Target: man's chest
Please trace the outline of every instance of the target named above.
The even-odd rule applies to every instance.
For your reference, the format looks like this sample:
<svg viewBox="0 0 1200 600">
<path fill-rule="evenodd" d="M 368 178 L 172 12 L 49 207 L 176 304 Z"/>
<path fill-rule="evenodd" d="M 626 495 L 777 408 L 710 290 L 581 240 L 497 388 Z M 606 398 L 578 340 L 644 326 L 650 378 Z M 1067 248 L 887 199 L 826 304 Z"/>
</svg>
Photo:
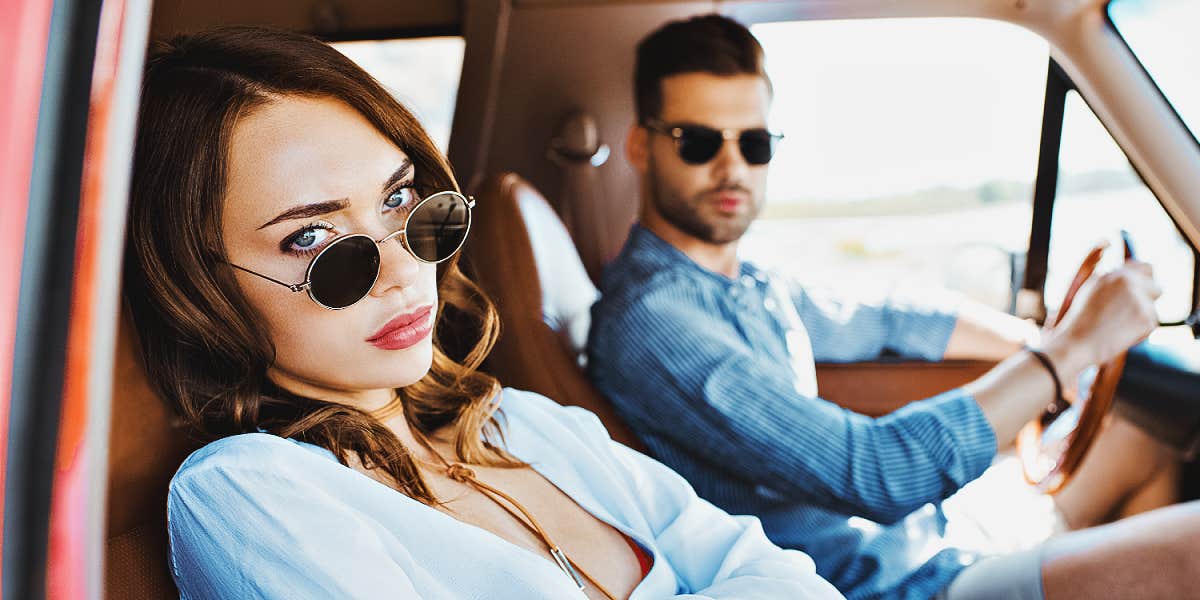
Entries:
<svg viewBox="0 0 1200 600">
<path fill-rule="evenodd" d="M 812 345 L 807 330 L 786 290 L 768 278 L 761 276 L 757 278 L 743 277 L 737 284 L 724 291 L 717 301 L 721 304 L 719 311 L 741 338 L 740 342 L 750 349 L 757 359 L 771 366 L 772 370 L 790 379 L 800 394 L 816 397 L 817 391 Z"/>
</svg>

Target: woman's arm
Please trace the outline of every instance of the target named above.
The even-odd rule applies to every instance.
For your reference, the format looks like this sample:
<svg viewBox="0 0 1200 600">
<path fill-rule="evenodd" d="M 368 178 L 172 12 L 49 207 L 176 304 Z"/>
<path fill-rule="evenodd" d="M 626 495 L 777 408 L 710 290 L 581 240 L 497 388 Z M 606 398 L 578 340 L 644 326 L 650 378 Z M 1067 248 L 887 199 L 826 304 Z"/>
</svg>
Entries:
<svg viewBox="0 0 1200 600">
<path fill-rule="evenodd" d="M 385 549 L 369 523 L 347 508 L 345 502 L 303 477 L 221 461 L 205 461 L 180 470 L 172 482 L 167 503 L 173 575 L 183 600 L 222 599 L 326 599 L 413 598 L 418 597 L 403 562 L 407 557 L 399 557 Z"/>
<path fill-rule="evenodd" d="M 841 594 L 829 583 L 817 575 L 811 557 L 799 551 L 781 549 L 767 539 L 757 518 L 748 516 L 732 516 L 697 496 L 691 487 L 683 478 L 660 463 L 616 442 L 609 441 L 617 461 L 653 532 L 657 547 L 689 592 L 675 598 L 700 599 L 735 599 L 744 600 L 790 598 L 842 598 Z"/>
</svg>

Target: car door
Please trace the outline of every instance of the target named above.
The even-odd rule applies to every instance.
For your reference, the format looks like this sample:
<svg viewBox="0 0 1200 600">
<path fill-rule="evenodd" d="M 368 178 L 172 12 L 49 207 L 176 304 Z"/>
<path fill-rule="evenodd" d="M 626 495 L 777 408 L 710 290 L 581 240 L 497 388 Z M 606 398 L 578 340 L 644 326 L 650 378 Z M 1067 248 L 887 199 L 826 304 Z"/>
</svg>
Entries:
<svg viewBox="0 0 1200 600">
<path fill-rule="evenodd" d="M 0 373 L 0 408 L 8 416 L 1 429 L 5 444 L 3 503 L 3 593 L 5 598 L 85 598 L 98 596 L 102 579 L 103 514 L 114 336 L 125 209 L 138 92 L 151 4 L 142 0 L 110 0 L 103 2 L 17 0 L 6 2 L 16 20 L 4 19 L 3 86 L 13 105 L 0 116 L 8 121 L 4 166 L 5 258 L 0 260 L 4 294 L 0 299 Z"/>
</svg>

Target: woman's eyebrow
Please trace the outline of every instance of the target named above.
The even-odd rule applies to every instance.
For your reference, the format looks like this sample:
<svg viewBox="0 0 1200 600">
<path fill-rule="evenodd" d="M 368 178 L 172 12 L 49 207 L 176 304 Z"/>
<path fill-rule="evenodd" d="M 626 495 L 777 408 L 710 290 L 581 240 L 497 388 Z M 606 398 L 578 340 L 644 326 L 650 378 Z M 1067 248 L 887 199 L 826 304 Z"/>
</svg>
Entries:
<svg viewBox="0 0 1200 600">
<path fill-rule="evenodd" d="M 406 158 L 391 176 L 386 180 L 381 189 L 384 194 L 397 183 L 405 178 L 412 172 L 413 168 L 411 160 Z"/>
<path fill-rule="evenodd" d="M 260 230 L 283 221 L 319 216 L 345 209 L 349 204 L 349 199 L 342 199 L 326 201 L 290 208 L 257 228 Z M 389 177 L 382 186 L 382 190 L 385 194 L 391 187 L 411 174 L 413 167 L 411 160 L 406 157 L 401 164 Z"/>
<path fill-rule="evenodd" d="M 257 228 L 259 230 L 283 221 L 319 216 L 345 209 L 350 203 L 349 199 L 344 198 L 342 199 L 332 200 L 303 205 L 291 208 L 285 211 L 266 223 Z"/>
</svg>

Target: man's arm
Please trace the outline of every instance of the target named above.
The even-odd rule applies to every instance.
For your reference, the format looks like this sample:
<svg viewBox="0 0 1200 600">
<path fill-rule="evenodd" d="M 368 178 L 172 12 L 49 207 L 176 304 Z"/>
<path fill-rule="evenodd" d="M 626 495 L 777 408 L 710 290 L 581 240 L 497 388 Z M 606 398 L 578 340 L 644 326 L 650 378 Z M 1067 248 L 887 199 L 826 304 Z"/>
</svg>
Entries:
<svg viewBox="0 0 1200 600">
<path fill-rule="evenodd" d="M 662 437 L 713 463 L 725 465 L 734 477 L 747 478 L 786 495 L 887 522 L 894 522 L 925 503 L 943 499 L 983 472 L 995 454 L 995 438 L 976 402 L 961 390 L 916 403 L 876 420 L 843 409 L 831 403 L 799 394 L 785 372 L 744 344 L 730 323 L 710 317 L 688 287 L 669 284 L 656 286 L 624 306 L 608 306 L 606 317 L 596 322 L 590 360 L 593 378 L 637 431 Z"/>
<path fill-rule="evenodd" d="M 908 358 L 930 361 L 938 361 L 944 359 L 948 343 L 957 324 L 957 301 L 919 302 L 896 296 L 868 301 L 841 298 L 827 290 L 810 289 L 789 282 L 793 303 L 812 341 L 814 359 L 818 362 L 858 362 L 876 360 L 886 350 Z"/>
<path fill-rule="evenodd" d="M 935 295 L 940 300 L 917 302 L 899 296 L 876 302 L 849 302 L 824 291 L 810 290 L 791 283 L 792 297 L 813 342 L 815 359 L 820 362 L 853 362 L 874 360 L 886 349 L 903 356 L 925 360 L 964 359 L 1000 361 L 1021 349 L 1025 344 L 1036 345 L 1041 337 L 1037 325 L 966 299 Z"/>
<path fill-rule="evenodd" d="M 995 310 L 985 305 L 970 301 L 964 301 L 959 308 L 957 322 L 946 347 L 944 359 L 972 359 L 997 361 L 1005 359 L 1018 351 L 1025 345 L 1037 346 L 1041 337 L 1039 328 L 1035 323 Z"/>
</svg>

